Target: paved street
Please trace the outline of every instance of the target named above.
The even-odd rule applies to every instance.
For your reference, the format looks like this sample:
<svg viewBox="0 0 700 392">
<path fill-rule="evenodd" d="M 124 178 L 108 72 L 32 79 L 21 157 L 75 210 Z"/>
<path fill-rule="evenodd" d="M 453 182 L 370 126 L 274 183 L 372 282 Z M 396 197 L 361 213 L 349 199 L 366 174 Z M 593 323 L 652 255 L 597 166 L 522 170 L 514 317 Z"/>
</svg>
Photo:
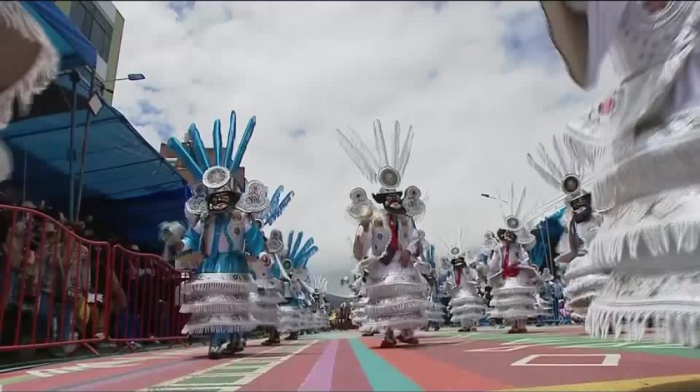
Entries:
<svg viewBox="0 0 700 392">
<path fill-rule="evenodd" d="M 421 346 L 378 350 L 380 338 L 364 338 L 353 332 L 317 334 L 273 348 L 260 346 L 260 341 L 251 341 L 244 355 L 216 361 L 208 360 L 205 346 L 199 346 L 84 360 L 20 370 L 0 376 L 3 391 L 123 391 L 130 390 L 153 391 L 349 391 L 527 390 L 532 391 L 561 391 L 700 390 L 700 350 L 691 349 L 648 341 L 637 343 L 591 340 L 580 327 L 562 327 L 540 328 L 532 327 L 528 335 L 508 335 L 505 331 L 485 328 L 475 333 L 460 333 L 452 329 L 420 334 Z"/>
</svg>

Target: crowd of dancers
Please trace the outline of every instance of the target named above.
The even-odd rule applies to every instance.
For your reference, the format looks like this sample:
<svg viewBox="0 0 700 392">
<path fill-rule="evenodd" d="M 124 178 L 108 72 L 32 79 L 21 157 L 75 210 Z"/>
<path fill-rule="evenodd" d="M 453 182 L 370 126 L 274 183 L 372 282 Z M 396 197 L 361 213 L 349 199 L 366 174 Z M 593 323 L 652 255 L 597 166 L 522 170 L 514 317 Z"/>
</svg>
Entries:
<svg viewBox="0 0 700 392">
<path fill-rule="evenodd" d="M 551 151 L 541 145 L 536 154 L 523 157 L 544 180 L 565 195 L 567 240 L 562 242 L 557 263 L 565 267 L 567 306 L 584 320 L 591 336 L 624 335 L 631 339 L 641 339 L 652 324 L 669 342 L 700 346 L 699 251 L 700 193 L 698 171 L 700 143 L 697 108 L 700 102 L 698 57 L 694 51 L 699 35 L 700 4 L 688 1 L 592 2 L 541 2 L 553 41 L 574 81 L 584 89 L 593 86 L 606 53 L 612 52 L 623 81 L 616 91 L 576 122 L 572 122 L 561 137 L 554 137 Z M 474 247 L 459 240 L 447 244 L 441 255 L 415 224 L 426 212 L 419 187 L 400 188 L 409 162 L 414 133 L 410 127 L 404 139 L 397 121 L 389 144 L 379 121 L 374 124 L 374 152 L 356 132 L 338 133 L 342 147 L 376 192 L 354 188 L 347 213 L 357 224 L 351 251 L 357 262 L 352 286 L 358 298 L 354 306 L 354 320 L 365 334 L 383 334 L 382 348 L 419 343 L 415 330 L 441 323 L 442 305 L 437 299 L 440 289 L 450 292 L 449 312 L 452 320 L 470 331 L 486 313 L 507 322 L 511 333 L 525 333 L 527 321 L 548 307 L 537 295 L 539 286 L 552 277 L 532 266 L 529 253 L 534 243 L 524 189 L 516 194 L 514 186 L 501 208 L 503 224 Z M 270 198 L 262 182 L 246 180 L 240 165 L 255 127 L 255 116 L 249 121 L 238 148 L 234 150 L 236 117 L 233 113 L 225 149 L 218 119 L 214 127 L 214 158 L 208 156 L 196 127 L 190 128 L 191 149 L 172 138 L 168 144 L 201 183 L 187 203 L 188 228 L 182 237 L 165 234 L 180 258 L 197 258 L 198 272 L 186 286 L 188 300 L 181 310 L 192 315 L 183 332 L 191 334 L 210 334 L 210 355 L 214 357 L 242 351 L 246 332 L 262 325 L 270 330 L 266 344 L 279 344 L 281 332 L 295 339 L 301 331 L 324 322 L 323 280 L 308 277 L 308 263 L 317 251 L 313 238 L 291 232 L 286 238 L 271 227 L 292 199 L 279 188 Z M 492 288 L 491 309 L 478 294 L 478 286 L 486 284 Z M 587 191 L 584 187 L 586 173 L 595 173 Z M 442 282 L 437 270 L 450 270 L 449 278 Z"/>
</svg>

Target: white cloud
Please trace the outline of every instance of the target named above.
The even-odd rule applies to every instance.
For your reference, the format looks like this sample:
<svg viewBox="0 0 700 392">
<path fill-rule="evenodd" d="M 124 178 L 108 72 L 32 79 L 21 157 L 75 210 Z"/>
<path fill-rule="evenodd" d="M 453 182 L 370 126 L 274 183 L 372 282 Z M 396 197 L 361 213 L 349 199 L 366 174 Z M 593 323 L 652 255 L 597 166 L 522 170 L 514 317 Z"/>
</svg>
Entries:
<svg viewBox="0 0 700 392">
<path fill-rule="evenodd" d="M 404 185 L 414 184 L 430 195 L 427 218 L 420 224 L 432 241 L 439 244 L 463 226 L 476 238 L 501 224 L 497 204 L 478 195 L 507 189 L 512 181 L 529 187 L 529 204 L 551 198 L 556 192 L 543 183 L 526 164 L 525 154 L 563 128 L 567 120 L 585 110 L 605 89 L 582 95 L 569 79 L 559 61 L 551 55 L 552 46 L 529 45 L 539 39 L 545 39 L 544 18 L 533 17 L 532 12 L 539 12 L 537 3 L 449 2 L 438 13 L 432 3 L 406 2 L 201 2 L 190 8 L 179 6 L 181 18 L 166 2 L 115 2 L 126 21 L 118 74 L 139 72 L 148 76 L 145 82 L 119 84 L 114 103 L 133 123 L 152 124 L 136 128 L 154 145 L 163 139 L 156 131 L 169 123 L 179 138 L 194 121 L 210 145 L 213 120 L 220 117 L 226 129 L 230 110 L 237 110 L 239 130 L 243 128 L 249 117 L 257 114 L 258 124 L 244 161 L 248 176 L 274 187 L 281 184 L 298 195 L 277 225 L 284 231 L 301 230 L 314 236 L 321 250 L 312 262 L 311 269 L 328 275 L 332 287 L 352 266 L 348 239 L 355 227 L 344 217 L 350 189 L 368 185 L 336 142 L 335 129 L 352 127 L 369 139 L 373 120 L 379 117 L 387 128 L 398 119 L 406 129 L 411 123 L 417 131 Z M 163 112 L 144 115 L 138 100 L 145 100 Z M 612 86 L 613 74 L 607 66 L 600 85 Z M 581 103 L 566 104 L 570 97 L 581 95 Z M 292 132 L 301 128 L 306 135 L 293 139 Z M 511 41 L 504 43 L 503 34 L 510 34 Z M 512 45 L 508 54 L 502 45 Z M 518 39 L 520 29 L 527 34 Z"/>
</svg>

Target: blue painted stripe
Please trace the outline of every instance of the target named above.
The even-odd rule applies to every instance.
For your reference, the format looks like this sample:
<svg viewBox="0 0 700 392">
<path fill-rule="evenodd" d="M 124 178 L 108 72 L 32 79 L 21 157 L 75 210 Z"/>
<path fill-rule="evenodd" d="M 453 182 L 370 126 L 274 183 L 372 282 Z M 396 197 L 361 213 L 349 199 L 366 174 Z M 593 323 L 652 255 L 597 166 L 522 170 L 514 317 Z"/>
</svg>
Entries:
<svg viewBox="0 0 700 392">
<path fill-rule="evenodd" d="M 349 339 L 350 345 L 367 378 L 369 383 L 374 391 L 399 391 L 422 392 L 423 389 L 405 376 L 402 373 L 371 350 L 357 338 Z"/>
</svg>

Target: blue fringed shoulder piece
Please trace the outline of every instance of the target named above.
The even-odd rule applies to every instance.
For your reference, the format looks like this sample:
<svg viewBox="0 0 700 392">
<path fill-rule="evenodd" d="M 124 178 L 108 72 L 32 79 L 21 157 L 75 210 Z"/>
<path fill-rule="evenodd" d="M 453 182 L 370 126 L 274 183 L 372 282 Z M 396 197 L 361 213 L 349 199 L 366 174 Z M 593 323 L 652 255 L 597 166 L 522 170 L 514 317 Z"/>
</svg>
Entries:
<svg viewBox="0 0 700 392">
<path fill-rule="evenodd" d="M 236 113 L 232 110 L 230 118 L 230 123 L 225 152 L 222 147 L 221 120 L 217 119 L 214 124 L 213 131 L 213 140 L 215 153 L 214 162 L 210 162 L 200 133 L 195 124 L 191 124 L 188 133 L 189 138 L 192 142 L 192 148 L 190 152 L 180 141 L 175 138 L 170 138 L 167 143 L 169 148 L 182 160 L 184 164 L 191 173 L 201 179 L 205 171 L 214 165 L 223 166 L 232 172 L 239 169 L 246 151 L 249 143 L 253 135 L 256 124 L 256 116 L 251 117 L 245 129 L 243 137 L 238 145 L 234 156 L 234 145 L 236 137 Z"/>
<path fill-rule="evenodd" d="M 278 219 L 286 209 L 290 203 L 294 195 L 294 191 L 290 191 L 281 201 L 280 199 L 282 194 L 284 190 L 284 186 L 279 186 L 273 195 L 270 201 L 270 207 L 269 212 L 265 218 L 264 223 L 265 225 L 270 226 Z"/>
<path fill-rule="evenodd" d="M 293 231 L 291 231 L 288 238 L 289 240 L 288 244 L 289 248 L 288 257 L 291 261 L 294 269 L 306 268 L 309 259 L 318 251 L 318 247 L 314 245 L 314 241 L 313 237 L 309 237 L 302 247 L 301 245 L 303 238 L 303 232 L 299 232 L 295 240 Z"/>
</svg>

